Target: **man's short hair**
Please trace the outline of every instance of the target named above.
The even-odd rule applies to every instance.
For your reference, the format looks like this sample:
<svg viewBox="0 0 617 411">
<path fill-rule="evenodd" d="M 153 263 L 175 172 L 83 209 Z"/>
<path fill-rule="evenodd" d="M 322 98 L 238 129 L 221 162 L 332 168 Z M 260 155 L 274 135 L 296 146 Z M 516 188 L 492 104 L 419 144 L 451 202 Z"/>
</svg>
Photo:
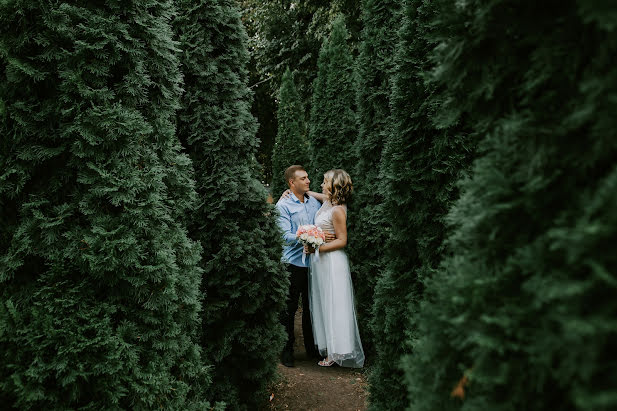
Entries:
<svg viewBox="0 0 617 411">
<path fill-rule="evenodd" d="M 285 170 L 284 176 L 286 184 L 289 186 L 289 180 L 291 180 L 295 178 L 295 172 L 298 171 L 306 171 L 303 166 L 299 165 L 292 165 Z"/>
</svg>

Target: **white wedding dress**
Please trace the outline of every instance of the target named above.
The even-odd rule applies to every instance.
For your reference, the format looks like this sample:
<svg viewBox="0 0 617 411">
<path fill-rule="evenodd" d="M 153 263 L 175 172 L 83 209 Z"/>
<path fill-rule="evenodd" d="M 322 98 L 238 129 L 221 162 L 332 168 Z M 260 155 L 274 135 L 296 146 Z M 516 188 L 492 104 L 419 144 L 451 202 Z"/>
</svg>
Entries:
<svg viewBox="0 0 617 411">
<path fill-rule="evenodd" d="M 358 368 L 362 367 L 365 358 L 361 343 L 356 317 L 354 302 L 353 288 L 347 254 L 341 249 L 311 256 L 309 279 L 309 300 L 315 343 L 321 355 L 327 356 L 341 366 Z M 325 202 L 315 216 L 315 224 L 325 231 L 334 233 L 334 227 L 332 221 L 332 213 L 335 207 L 329 202 Z M 342 206 L 346 210 L 346 206 Z"/>
</svg>

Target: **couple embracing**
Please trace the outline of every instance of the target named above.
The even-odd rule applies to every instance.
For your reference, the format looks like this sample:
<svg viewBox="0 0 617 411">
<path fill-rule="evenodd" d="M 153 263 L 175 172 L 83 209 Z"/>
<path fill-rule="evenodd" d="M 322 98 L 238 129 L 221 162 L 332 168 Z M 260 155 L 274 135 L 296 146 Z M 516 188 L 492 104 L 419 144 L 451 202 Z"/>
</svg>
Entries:
<svg viewBox="0 0 617 411">
<path fill-rule="evenodd" d="M 325 173 L 322 185 L 322 194 L 309 191 L 310 180 L 303 166 L 295 165 L 287 168 L 284 178 L 290 187 L 277 203 L 279 214 L 279 225 L 283 232 L 284 244 L 283 258 L 290 276 L 290 288 L 286 308 L 282 315 L 282 321 L 287 333 L 287 342 L 281 356 L 282 364 L 293 367 L 294 317 L 301 294 L 303 307 L 302 324 L 305 349 L 309 357 L 324 358 L 317 363 L 321 366 L 336 365 L 359 368 L 363 366 L 364 356 L 358 329 L 354 305 L 353 289 L 348 260 L 344 250 L 347 243 L 347 203 L 352 192 L 351 178 L 344 170 L 334 169 Z M 326 233 L 326 243 L 319 248 L 319 257 L 314 256 L 314 250 L 305 247 L 297 241 L 296 234 L 298 226 L 314 223 Z M 305 253 L 311 254 L 309 259 L 303 258 Z"/>
</svg>

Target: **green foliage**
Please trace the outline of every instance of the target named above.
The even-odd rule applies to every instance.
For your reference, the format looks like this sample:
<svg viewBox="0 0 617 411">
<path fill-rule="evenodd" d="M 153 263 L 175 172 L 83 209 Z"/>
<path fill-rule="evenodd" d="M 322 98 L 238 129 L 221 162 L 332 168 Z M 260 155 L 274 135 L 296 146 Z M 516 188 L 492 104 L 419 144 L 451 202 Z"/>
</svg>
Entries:
<svg viewBox="0 0 617 411">
<path fill-rule="evenodd" d="M 273 174 L 272 187 L 273 196 L 277 198 L 284 190 L 288 188 L 288 184 L 284 179 L 284 172 L 287 167 L 295 164 L 299 164 L 308 167 L 309 149 L 306 133 L 306 125 L 304 119 L 304 113 L 301 101 L 295 86 L 293 75 L 289 69 L 284 74 L 279 94 L 279 105 L 277 113 L 278 129 L 277 136 L 272 157 Z"/>
<path fill-rule="evenodd" d="M 200 241 L 204 251 L 203 265 L 204 275 L 202 289 L 206 296 L 203 312 L 202 344 L 207 363 L 216 365 L 208 397 L 224 401 L 234 409 L 254 409 L 267 398 L 265 388 L 274 375 L 285 334 L 278 318 L 284 304 L 288 286 L 287 275 L 281 263 L 281 243 L 273 206 L 266 203 L 266 191 L 254 177 L 256 140 L 254 136 L 257 125 L 249 110 L 251 96 L 246 85 L 248 56 L 246 48 L 247 38 L 233 0 L 178 1 L 180 10 L 176 25 L 182 50 L 185 84 L 185 91 L 179 116 L 178 132 L 195 165 L 198 194 L 202 200 L 191 216 L 191 234 Z"/>
<path fill-rule="evenodd" d="M 427 284 L 411 356 L 405 362 L 412 410 L 609 410 L 617 407 L 617 386 L 612 349 L 617 343 L 617 303 L 615 297 L 617 259 L 608 246 L 617 239 L 617 143 L 613 135 L 617 124 L 617 70 L 612 59 L 617 51 L 614 17 L 617 10 L 613 4 L 600 9 L 596 1 L 552 2 L 539 9 L 534 2 L 506 1 L 432 2 L 437 11 L 431 25 L 438 29 L 429 37 L 441 43 L 432 54 L 436 66 L 432 79 L 444 101 L 434 118 L 441 124 L 454 124 L 467 117 L 475 135 L 482 137 L 471 177 L 461 181 L 461 196 L 447 216 L 452 231 L 447 243 L 450 254 Z M 464 374 L 469 380 L 464 401 L 449 397 L 450 391 Z"/>
<path fill-rule="evenodd" d="M 256 154 L 256 158 L 261 168 L 260 172 L 261 178 L 264 183 L 272 182 L 273 175 L 272 168 L 272 158 L 277 131 L 277 123 L 274 114 L 277 109 L 277 104 L 265 83 L 261 83 L 255 72 L 251 70 L 249 78 L 249 83 L 253 85 L 252 90 L 254 94 L 251 110 L 252 115 L 258 119 L 259 126 L 256 137 L 259 142 L 259 146 Z M 254 67 L 254 61 L 250 61 L 249 66 Z"/>
<path fill-rule="evenodd" d="M 434 30 L 430 25 L 433 10 L 427 1 L 407 1 L 404 7 L 396 55 L 390 106 L 392 107 L 392 134 L 386 141 L 382 158 L 381 169 L 384 218 L 389 222 L 391 231 L 385 247 L 384 272 L 377 282 L 372 324 L 378 355 L 370 380 L 371 405 L 372 409 L 405 409 L 407 402 L 407 389 L 400 366 L 402 356 L 412 351 L 410 342 L 417 338 L 418 307 L 423 295 L 423 284 L 432 274 L 443 257 L 444 252 L 442 244 L 445 233 L 443 217 L 457 196 L 456 181 L 468 166 L 473 145 L 469 137 L 458 128 L 440 128 L 433 122 L 436 108 L 440 106 L 440 96 L 435 87 L 425 83 L 422 76 L 433 68 L 427 56 L 435 45 L 426 40 Z M 424 371 L 428 374 L 434 372 L 432 368 Z"/>
<path fill-rule="evenodd" d="M 314 82 L 309 130 L 309 140 L 311 155 L 311 162 L 309 174 L 312 181 L 311 186 L 314 191 L 322 191 L 319 187 L 322 181 L 323 174 L 330 169 L 337 168 L 352 170 L 352 166 L 355 162 L 352 148 L 356 138 L 357 130 L 355 107 L 355 91 L 353 61 L 347 42 L 348 35 L 343 18 L 339 17 L 333 24 L 332 32 L 330 36 L 324 43 L 319 55 L 317 77 Z"/>
<path fill-rule="evenodd" d="M 201 362 L 198 341 L 199 285 L 201 274 L 199 244 L 190 240 L 180 218 L 196 201 L 190 160 L 182 154 L 175 136 L 174 119 L 180 93 L 180 74 L 169 22 L 174 10 L 168 0 L 132 3 L 112 1 L 85 7 L 49 2 L 3 2 L 0 8 L 0 68 L 3 80 L 0 84 L 0 134 L 0 364 L 0 402 L 6 407 L 24 409 L 203 409 L 208 376 Z"/>
<path fill-rule="evenodd" d="M 384 217 L 383 178 L 380 174 L 381 154 L 385 143 L 392 135 L 392 120 L 390 116 L 390 94 L 397 32 L 391 28 L 399 26 L 399 0 L 363 0 L 362 5 L 362 15 L 363 27 L 356 66 L 357 79 L 356 92 L 358 135 L 353 148 L 357 162 L 350 172 L 354 185 L 354 203 L 349 212 L 350 234 L 349 251 L 354 277 L 354 284 L 356 299 L 356 307 L 364 349 L 369 359 L 373 357 L 372 336 L 369 325 L 375 285 L 384 263 L 382 259 L 385 248 L 374 244 L 385 244 L 388 233 L 389 222 Z"/>
<path fill-rule="evenodd" d="M 244 10 L 244 20 L 250 36 L 249 48 L 255 59 L 255 69 L 262 79 L 273 77 L 269 83 L 271 94 L 276 95 L 278 86 L 281 82 L 287 67 L 293 68 L 295 79 L 301 99 L 306 105 L 305 109 L 310 110 L 310 101 L 312 85 L 316 75 L 317 60 L 322 43 L 328 38 L 334 21 L 341 13 L 345 13 L 345 22 L 350 32 L 351 48 L 356 44 L 361 27 L 360 18 L 360 4 L 354 0 L 311 0 L 303 2 L 259 0 L 241 0 Z"/>
<path fill-rule="evenodd" d="M 313 81 L 317 73 L 316 67 L 319 51 L 323 41 L 329 35 L 334 18 L 344 11 L 347 26 L 350 31 L 350 44 L 353 51 L 361 28 L 359 19 L 360 11 L 359 2 L 355 0 L 308 0 L 302 1 L 240 0 L 243 10 L 243 19 L 249 35 L 249 50 L 251 54 L 250 77 L 255 95 L 253 114 L 257 117 L 259 125 L 258 136 L 261 142 L 256 155 L 262 166 L 265 181 L 269 182 L 278 175 L 272 173 L 272 165 L 270 161 L 273 151 L 276 134 L 276 104 L 273 97 L 277 96 L 284 72 L 288 66 L 295 73 L 295 82 L 304 110 L 305 119 L 309 116 Z"/>
</svg>

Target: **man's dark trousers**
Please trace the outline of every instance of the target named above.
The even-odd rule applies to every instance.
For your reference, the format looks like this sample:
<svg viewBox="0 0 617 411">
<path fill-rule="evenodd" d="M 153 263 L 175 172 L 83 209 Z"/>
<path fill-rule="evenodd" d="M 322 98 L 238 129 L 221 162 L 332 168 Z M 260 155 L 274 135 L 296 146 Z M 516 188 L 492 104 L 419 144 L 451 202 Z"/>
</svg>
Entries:
<svg viewBox="0 0 617 411">
<path fill-rule="evenodd" d="M 315 346 L 313 334 L 310 314 L 308 290 L 308 267 L 299 267 L 288 263 L 287 268 L 290 277 L 290 283 L 289 294 L 285 310 L 282 314 L 282 322 L 286 329 L 287 335 L 287 341 L 283 353 L 283 357 L 293 358 L 293 348 L 295 340 L 294 333 L 294 319 L 297 309 L 299 296 L 302 295 L 302 327 L 304 339 L 304 344 L 306 352 L 309 357 L 318 357 L 318 352 Z"/>
</svg>

